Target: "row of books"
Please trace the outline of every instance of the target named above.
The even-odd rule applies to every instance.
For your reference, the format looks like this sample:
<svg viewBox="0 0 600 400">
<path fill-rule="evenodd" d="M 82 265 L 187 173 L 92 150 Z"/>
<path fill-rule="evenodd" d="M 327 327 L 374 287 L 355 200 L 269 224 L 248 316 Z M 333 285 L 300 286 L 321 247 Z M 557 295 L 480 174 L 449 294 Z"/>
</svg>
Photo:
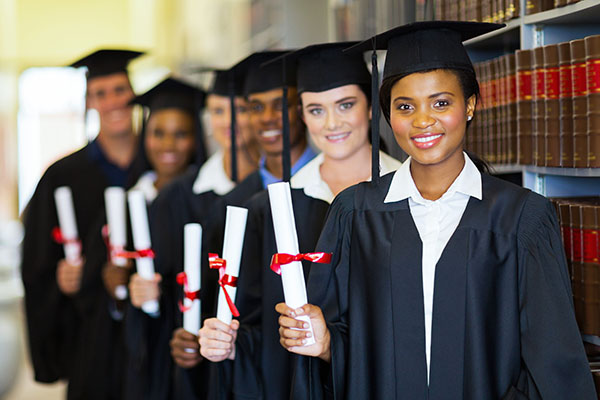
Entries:
<svg viewBox="0 0 600 400">
<path fill-rule="evenodd" d="M 520 16 L 520 0 L 468 0 L 464 1 L 454 0 L 436 0 L 435 4 L 434 15 L 436 20 L 471 21 L 503 23 Z M 580 0 L 527 0 L 525 4 L 525 14 L 528 15 L 578 2 Z"/>
<path fill-rule="evenodd" d="M 600 336 L 600 197 L 582 197 L 580 198 L 557 198 L 551 199 L 557 211 L 568 265 L 571 279 L 576 318 L 581 332 L 588 335 Z"/>
<path fill-rule="evenodd" d="M 467 147 L 492 163 L 577 168 L 600 167 L 600 34 L 581 39 L 525 50 L 517 50 L 515 54 L 508 54 L 492 60 L 476 63 L 475 68 L 480 86 L 481 96 L 476 113 L 467 137 Z"/>
</svg>

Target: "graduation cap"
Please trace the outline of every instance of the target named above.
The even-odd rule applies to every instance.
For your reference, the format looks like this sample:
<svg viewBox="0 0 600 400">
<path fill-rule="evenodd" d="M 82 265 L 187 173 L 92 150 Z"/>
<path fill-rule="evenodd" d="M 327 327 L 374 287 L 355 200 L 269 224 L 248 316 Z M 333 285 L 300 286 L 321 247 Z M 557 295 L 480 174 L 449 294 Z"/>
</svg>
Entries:
<svg viewBox="0 0 600 400">
<path fill-rule="evenodd" d="M 70 64 L 71 67 L 79 68 L 80 67 L 87 67 L 87 72 L 86 76 L 88 80 L 96 77 L 110 75 L 116 73 L 127 73 L 127 67 L 130 61 L 145 53 L 143 52 L 128 50 L 102 49 L 94 52 Z"/>
<path fill-rule="evenodd" d="M 376 50 L 387 50 L 383 74 L 383 80 L 396 76 L 404 76 L 412 73 L 434 69 L 459 69 L 475 72 L 472 63 L 462 43 L 464 41 L 506 26 L 502 24 L 448 21 L 426 21 L 413 23 L 397 27 L 375 36 L 347 49 L 349 53 L 372 50 L 372 120 L 373 150 L 372 181 L 376 184 L 379 180 L 379 156 L 374 153 L 379 148 L 379 129 L 378 125 L 380 112 L 378 90 L 378 72 Z"/>
<path fill-rule="evenodd" d="M 244 93 L 246 95 L 263 92 L 279 88 L 284 88 L 288 86 L 295 86 L 295 74 L 290 64 L 286 65 L 284 59 L 280 59 L 276 62 L 270 63 L 267 62 L 278 58 L 289 51 L 266 51 L 254 53 L 237 63 L 232 69 L 234 72 L 235 76 L 245 76 Z"/>
<path fill-rule="evenodd" d="M 136 97 L 130 101 L 130 104 L 138 104 L 150 109 L 150 114 L 157 111 L 170 108 L 174 108 L 182 110 L 193 116 L 196 127 L 196 148 L 195 163 L 200 166 L 206 159 L 206 150 L 204 140 L 204 134 L 200 117 L 200 110 L 204 107 L 206 95 L 204 91 L 191 85 L 177 79 L 170 77 L 162 81 L 146 92 Z M 140 140 L 141 149 L 143 149 L 143 139 L 145 136 L 145 125 L 142 131 L 142 140 Z"/>
<path fill-rule="evenodd" d="M 320 92 L 350 84 L 369 84 L 372 79 L 361 54 L 342 52 L 349 47 L 357 44 L 360 42 L 335 42 L 311 45 L 283 55 L 287 63 L 295 64 L 298 93 L 307 92 Z"/>
</svg>

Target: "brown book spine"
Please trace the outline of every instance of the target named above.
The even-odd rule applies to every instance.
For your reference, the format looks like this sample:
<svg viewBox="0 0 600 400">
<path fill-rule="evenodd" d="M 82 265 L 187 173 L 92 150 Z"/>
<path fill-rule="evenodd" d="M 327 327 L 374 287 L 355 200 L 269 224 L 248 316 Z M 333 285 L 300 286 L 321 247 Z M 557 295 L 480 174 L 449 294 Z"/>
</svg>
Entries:
<svg viewBox="0 0 600 400">
<path fill-rule="evenodd" d="M 581 224 L 581 205 L 576 203 L 570 204 L 571 237 L 572 271 L 572 285 L 576 318 L 580 329 L 583 328 L 585 321 L 585 303 L 583 287 L 583 260 L 582 256 L 583 252 L 583 246 Z"/>
<path fill-rule="evenodd" d="M 558 53 L 558 45 L 548 45 L 543 47 L 545 94 L 545 148 L 544 165 L 551 167 L 560 167 L 560 122 L 559 115 L 560 103 L 559 99 L 560 87 L 559 60 Z"/>
<path fill-rule="evenodd" d="M 516 73 L 516 59 L 515 54 L 508 54 L 505 60 L 506 64 L 507 77 L 506 80 L 506 109 L 507 157 L 507 163 L 512 164 L 517 163 L 517 96 Z"/>
<path fill-rule="evenodd" d="M 567 4 L 573 4 L 578 2 L 581 0 L 567 0 Z"/>
<path fill-rule="evenodd" d="M 543 47 L 533 48 L 533 63 L 532 67 L 534 76 L 533 81 L 533 164 L 539 166 L 544 166 L 543 158 L 545 154 L 545 75 L 543 53 Z"/>
<path fill-rule="evenodd" d="M 507 105 L 507 92 L 506 83 L 507 79 L 506 64 L 506 56 L 502 56 L 497 59 L 498 74 L 499 78 L 498 83 L 498 111 L 499 141 L 497 149 L 498 149 L 498 158 L 497 162 L 504 164 L 507 162 L 508 155 L 507 142 L 507 113 L 506 109 Z"/>
<path fill-rule="evenodd" d="M 488 156 L 487 160 L 492 163 L 497 163 L 497 152 L 498 130 L 497 122 L 498 92 L 498 72 L 496 59 L 493 59 L 488 63 L 489 67 L 489 104 L 488 113 L 489 117 L 488 134 L 488 139 L 487 146 Z"/>
<path fill-rule="evenodd" d="M 524 14 L 529 15 L 534 14 L 542 11 L 542 1 L 544 0 L 526 0 L 525 5 L 526 9 Z"/>
<path fill-rule="evenodd" d="M 574 150 L 573 155 L 573 167 L 587 167 L 588 140 L 587 129 L 587 83 L 584 39 L 570 41 L 572 62 L 572 88 L 573 126 L 573 136 L 574 140 L 573 147 Z"/>
<path fill-rule="evenodd" d="M 468 21 L 467 14 L 468 10 L 467 9 L 467 2 L 465 1 L 458 1 L 458 20 L 461 21 Z"/>
<path fill-rule="evenodd" d="M 497 4 L 498 14 L 498 22 L 501 23 L 507 21 L 506 14 L 506 1 L 504 0 L 498 0 L 498 6 Z"/>
<path fill-rule="evenodd" d="M 582 205 L 581 210 L 581 222 L 582 252 L 581 256 L 582 262 L 584 310 L 584 323 L 581 329 L 584 334 L 596 335 L 600 335 L 600 272 L 598 230 L 598 211 L 599 207 L 595 205 Z"/>
<path fill-rule="evenodd" d="M 482 1 L 480 0 L 474 0 L 473 9 L 474 17 L 473 15 L 473 20 L 477 22 L 481 22 L 483 21 L 482 10 Z"/>
<path fill-rule="evenodd" d="M 482 22 L 492 22 L 492 8 L 491 1 L 493 0 L 481 0 L 481 2 Z"/>
<path fill-rule="evenodd" d="M 542 0 L 542 11 L 553 9 L 555 7 L 554 5 L 554 1 L 556 0 Z"/>
<path fill-rule="evenodd" d="M 558 45 L 559 55 L 560 92 L 559 95 L 560 111 L 559 115 L 560 123 L 560 131 L 561 167 L 573 167 L 573 126 L 572 103 L 572 74 L 570 42 L 563 42 Z"/>
<path fill-rule="evenodd" d="M 588 153 L 588 167 L 600 167 L 600 35 L 595 35 L 584 38 L 586 54 L 587 99 L 587 114 Z"/>
<path fill-rule="evenodd" d="M 532 110 L 533 106 L 532 97 L 533 88 L 532 63 L 532 50 L 516 50 L 516 57 L 517 79 L 517 130 L 518 152 L 518 164 L 528 165 L 532 164 L 533 147 L 532 139 L 533 127 Z"/>
<path fill-rule="evenodd" d="M 554 7 L 556 8 L 564 6 L 567 4 L 567 0 L 554 0 Z"/>
</svg>

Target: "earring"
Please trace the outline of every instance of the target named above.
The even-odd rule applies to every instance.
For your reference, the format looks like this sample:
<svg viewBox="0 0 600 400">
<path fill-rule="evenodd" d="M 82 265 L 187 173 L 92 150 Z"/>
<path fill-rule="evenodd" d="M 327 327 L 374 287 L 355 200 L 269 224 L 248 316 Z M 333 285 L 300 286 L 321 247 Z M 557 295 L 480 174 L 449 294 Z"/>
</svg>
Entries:
<svg viewBox="0 0 600 400">
<path fill-rule="evenodd" d="M 467 118 L 468 121 L 471 121 L 473 117 L 472 115 L 469 115 Z"/>
</svg>

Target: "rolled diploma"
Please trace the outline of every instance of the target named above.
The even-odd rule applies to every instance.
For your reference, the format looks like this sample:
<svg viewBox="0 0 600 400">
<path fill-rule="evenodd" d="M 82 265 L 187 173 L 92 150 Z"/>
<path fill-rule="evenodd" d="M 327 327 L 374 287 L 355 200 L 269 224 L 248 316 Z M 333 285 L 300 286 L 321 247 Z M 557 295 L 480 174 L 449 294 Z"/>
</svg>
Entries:
<svg viewBox="0 0 600 400">
<path fill-rule="evenodd" d="M 184 226 L 184 270 L 187 276 L 188 285 L 188 289 L 193 292 L 201 289 L 201 265 L 200 261 L 201 253 L 201 248 L 202 228 L 200 224 L 196 223 L 189 223 Z M 186 308 L 190 307 L 183 315 L 183 326 L 185 330 L 197 336 L 200 329 L 201 303 L 200 299 L 192 300 L 184 298 L 184 304 Z"/>
<path fill-rule="evenodd" d="M 115 265 L 123 267 L 127 265 L 127 258 L 114 256 L 113 249 L 117 250 L 123 251 L 126 244 L 126 227 L 125 192 L 123 188 L 119 187 L 107 187 L 104 193 L 110 247 L 114 248 L 110 249 L 111 258 L 111 262 Z M 115 290 L 115 294 L 117 298 L 122 300 L 127 297 L 127 289 L 125 285 L 119 285 Z"/>
<path fill-rule="evenodd" d="M 238 277 L 246 225 L 248 210 L 244 208 L 231 206 L 227 206 L 227 210 L 222 257 L 226 262 L 226 268 L 225 273 L 233 277 Z M 229 325 L 232 320 L 232 315 L 228 305 L 222 288 L 220 288 L 218 298 L 217 319 Z M 233 302 L 235 302 L 237 287 L 226 286 L 228 294 Z"/>
<path fill-rule="evenodd" d="M 135 249 L 139 250 L 151 249 L 151 242 L 146 205 L 146 201 L 143 192 L 137 190 L 133 190 L 128 193 L 128 201 L 131 220 L 133 240 Z M 153 259 L 149 257 L 141 257 L 136 259 L 137 270 L 141 277 L 147 280 L 152 280 L 154 277 L 154 268 Z M 142 310 L 148 314 L 157 314 L 159 311 L 159 305 L 158 300 L 151 300 L 142 304 Z"/>
<path fill-rule="evenodd" d="M 290 187 L 288 182 L 280 182 L 268 185 L 268 191 L 272 215 L 274 230 L 278 253 L 284 253 L 294 255 L 299 253 L 299 247 L 292 204 Z M 289 264 L 281 265 L 281 275 L 285 301 L 288 306 L 295 309 L 308 303 L 303 268 L 301 262 L 296 261 Z M 314 333 L 308 316 L 300 316 L 295 318 L 306 322 L 310 325 L 308 329 L 312 335 L 307 341 L 306 345 L 314 344 Z"/>
<path fill-rule="evenodd" d="M 77 228 L 71 189 L 65 185 L 54 190 L 54 194 L 57 211 L 59 225 L 63 238 L 67 241 L 63 245 L 66 260 L 73 265 L 81 265 L 81 245 L 78 241 L 79 238 Z"/>
</svg>

